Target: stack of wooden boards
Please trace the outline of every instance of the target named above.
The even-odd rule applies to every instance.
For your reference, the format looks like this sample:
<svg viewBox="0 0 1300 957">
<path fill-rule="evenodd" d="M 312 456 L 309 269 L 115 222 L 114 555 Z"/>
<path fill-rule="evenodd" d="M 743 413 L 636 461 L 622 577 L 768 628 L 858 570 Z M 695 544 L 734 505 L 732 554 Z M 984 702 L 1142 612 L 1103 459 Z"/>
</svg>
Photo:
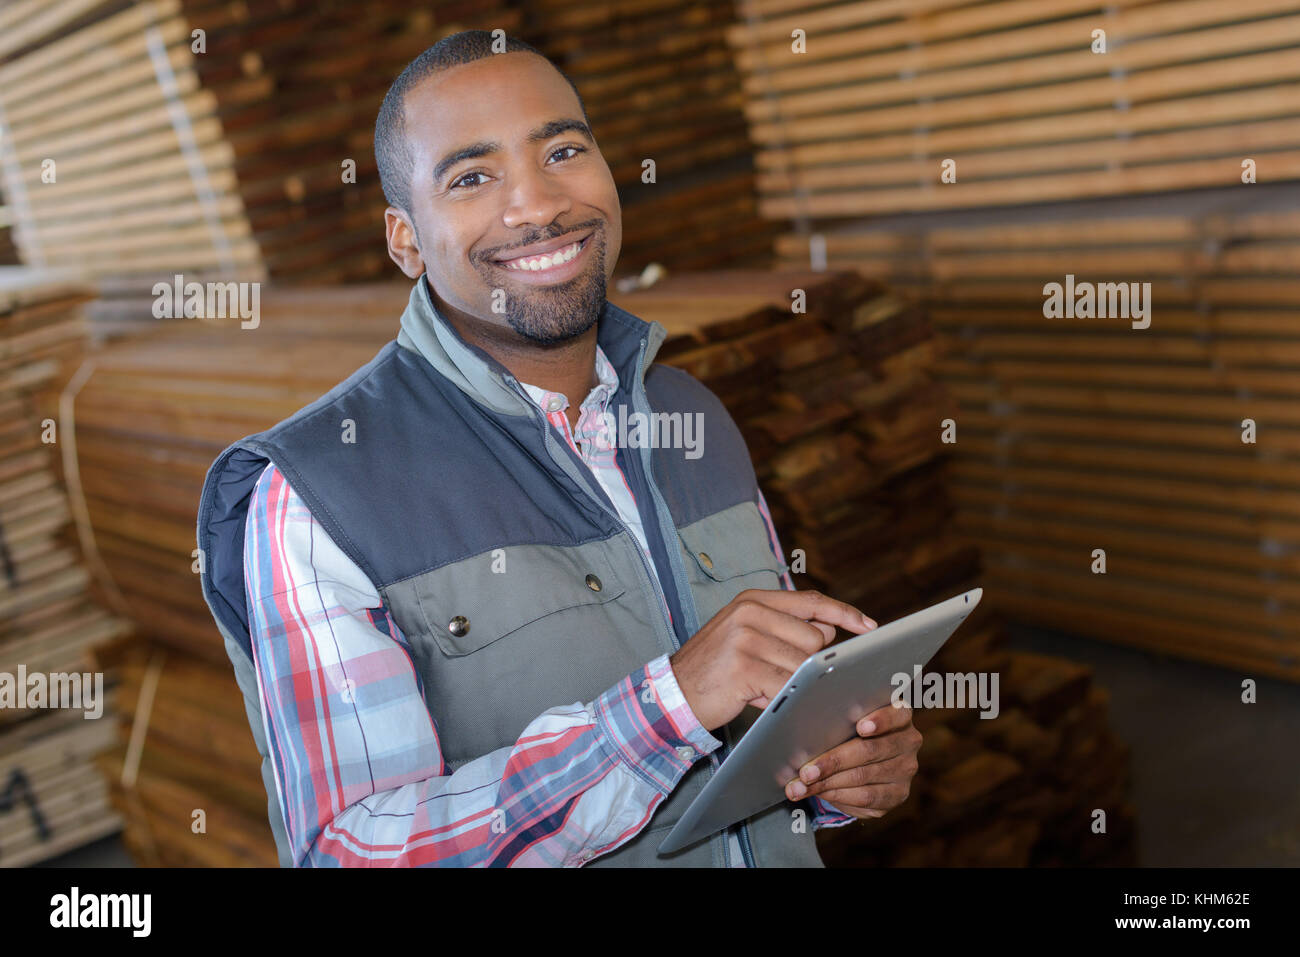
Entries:
<svg viewBox="0 0 1300 957">
<path fill-rule="evenodd" d="M 476 28 L 516 33 L 523 13 L 500 0 L 449 0 L 415 5 L 387 0 L 358 4 L 349 0 L 282 0 L 276 4 L 224 0 L 180 0 L 188 24 L 207 31 L 207 52 L 195 60 L 204 90 L 214 97 L 248 218 L 271 277 L 304 282 L 342 282 L 393 276 L 393 267 L 384 246 L 384 200 L 372 147 L 375 122 L 385 93 L 407 63 L 445 34 Z"/>
<path fill-rule="evenodd" d="M 797 231 L 778 238 L 778 264 L 855 270 L 925 304 L 942 338 L 936 372 L 959 405 L 952 486 L 959 528 L 981 546 L 1000 607 L 1020 620 L 1259 674 L 1300 679 L 1300 526 L 1297 521 L 1295 318 L 1300 211 L 1300 178 L 1300 13 L 1290 0 L 985 2 L 921 0 L 826 4 L 805 0 L 744 0 L 729 38 L 744 72 L 766 216 L 795 221 Z M 1148 329 L 1133 300 L 1124 315 L 1058 318 L 1045 312 L 1049 285 L 1113 283 L 1151 309 Z M 795 28 L 806 36 L 806 53 L 791 48 Z"/>
<path fill-rule="evenodd" d="M 829 865 L 956 865 L 960 866 L 1121 865 L 1134 863 L 1135 812 L 1128 800 L 1128 748 L 1106 728 L 1107 698 L 1086 667 L 1060 658 L 1004 650 L 1005 628 L 993 610 L 1003 586 L 981 574 L 979 554 L 967 541 L 954 535 L 941 421 L 957 410 L 934 377 L 936 342 L 924 312 L 853 273 L 732 271 L 672 277 L 652 289 L 613 298 L 636 315 L 663 323 L 671 334 L 658 359 L 692 373 L 721 397 L 746 439 L 787 560 L 798 570 L 796 549 L 803 552 L 807 571 L 793 576 L 797 588 L 815 588 L 856 605 L 884 623 L 975 586 L 985 586 L 985 600 L 926 671 L 999 674 L 1000 714 L 981 719 L 973 709 L 917 709 L 914 719 L 925 738 L 911 798 L 896 813 L 818 833 L 821 854 Z M 1092 831 L 1096 809 L 1106 811 L 1104 834 Z M 791 311 L 800 290 L 802 314 Z"/>
<path fill-rule="evenodd" d="M 49 858 L 119 829 L 122 824 L 107 802 L 107 788 L 90 758 L 113 742 L 116 725 L 93 649 L 127 633 L 127 623 L 100 608 L 90 592 L 91 574 L 77 546 L 69 497 L 61 481 L 58 453 L 70 424 L 59 416 L 57 394 L 83 355 L 87 328 L 83 308 L 94 288 L 66 271 L 0 267 L 0 454 L 0 848 L 0 866 L 20 866 Z"/>
<path fill-rule="evenodd" d="M 153 701 L 167 713 L 158 754 L 146 736 L 139 793 L 144 808 L 175 793 L 208 812 L 208 840 L 195 842 L 188 811 L 167 818 L 130 806 L 133 847 L 155 847 L 143 860 L 253 860 L 258 832 L 271 847 L 258 762 L 232 673 L 194 574 L 194 510 L 206 468 L 228 442 L 271 425 L 305 405 L 373 356 L 394 335 L 411 287 L 405 283 L 332 289 L 267 289 L 258 329 L 241 329 L 237 322 L 176 324 L 105 348 L 77 400 L 79 462 L 100 549 L 142 630 L 169 649 Z M 933 336 L 922 312 L 853 274 L 736 272 L 674 276 L 647 290 L 610 297 L 640 317 L 662 322 L 669 333 L 659 358 L 702 379 L 722 398 L 748 442 L 788 560 L 801 548 L 807 565 L 794 565 L 798 587 L 819 587 L 887 621 L 980 583 L 978 554 L 951 534 L 939 427 L 952 404 L 932 382 Z M 1125 752 L 1106 732 L 1104 700 L 1086 673 L 1065 662 L 997 652 L 1002 629 L 989 623 L 968 627 L 951 660 L 964 671 L 1000 668 L 1009 719 L 977 722 L 983 735 L 954 730 L 940 793 L 980 797 L 988 772 L 1031 805 L 1040 828 L 1027 843 L 1041 859 L 1084 861 L 1122 858 L 1132 811 L 1123 804 Z M 1068 800 L 1111 812 L 1111 840 L 1104 845 L 1078 841 Z M 988 812 L 966 814 L 949 803 L 945 825 L 958 834 L 988 825 Z M 975 847 L 936 853 L 938 863 L 981 860 Z M 935 727 L 960 727 L 961 714 L 943 714 Z M 139 687 L 139 664 L 127 668 L 124 686 Z M 221 834 L 213 832 L 213 807 L 225 812 Z M 202 731 L 185 727 L 203 713 Z M 212 777 L 237 793 L 217 792 Z M 1019 859 L 998 849 L 997 860 Z"/>
<path fill-rule="evenodd" d="M 1300 15 L 1293 0 L 1168 0 L 999 0 L 879 0 L 825 4 L 824 0 L 740 0 L 737 23 L 726 33 L 743 74 L 750 133 L 757 147 L 761 214 L 774 219 L 833 218 L 1189 189 L 1238 182 L 1246 158 L 1256 160 L 1261 180 L 1300 179 L 1300 56 Z M 940 180 L 949 162 L 956 181 Z"/>
<path fill-rule="evenodd" d="M 92 276 L 108 279 L 90 314 L 97 321 L 151 317 L 152 286 L 181 272 L 187 278 L 258 279 L 265 275 L 236 184 L 233 153 L 217 120 L 214 94 L 200 88 L 190 27 L 181 16 L 178 0 L 19 0 L 0 9 L 0 170 L 22 262 L 35 266 L 73 265 Z"/>
<path fill-rule="evenodd" d="M 860 270 L 924 297 L 942 337 L 944 355 L 935 368 L 960 405 L 952 493 L 959 507 L 959 527 L 981 545 L 1003 608 L 1020 620 L 1081 633 L 1258 674 L 1300 679 L 1300 539 L 1295 400 L 1300 397 L 1296 315 L 1300 300 L 1300 186 L 1280 184 L 1025 210 L 884 218 L 865 230 L 824 234 L 831 264 Z M 1134 318 L 1045 318 L 1045 285 L 1068 277 L 1075 283 L 1149 283 L 1150 327 L 1134 329 Z M 790 238 L 781 249 L 793 261 L 808 252 L 807 241 Z M 1105 549 L 1106 574 L 1097 574 L 1095 549 Z"/>
</svg>

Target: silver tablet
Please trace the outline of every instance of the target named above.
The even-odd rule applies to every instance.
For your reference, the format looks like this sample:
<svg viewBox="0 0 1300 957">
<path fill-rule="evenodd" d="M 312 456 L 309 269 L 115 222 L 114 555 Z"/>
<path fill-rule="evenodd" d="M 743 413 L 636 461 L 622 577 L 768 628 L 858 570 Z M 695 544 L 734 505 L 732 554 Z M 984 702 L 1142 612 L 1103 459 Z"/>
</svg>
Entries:
<svg viewBox="0 0 1300 957">
<path fill-rule="evenodd" d="M 807 761 L 856 736 L 856 722 L 866 715 L 890 703 L 895 687 L 907 687 L 918 667 L 923 669 L 982 598 L 982 588 L 976 588 L 820 651 L 806 659 L 748 730 L 658 848 L 660 855 L 674 852 L 786 799 L 784 787 Z"/>
</svg>

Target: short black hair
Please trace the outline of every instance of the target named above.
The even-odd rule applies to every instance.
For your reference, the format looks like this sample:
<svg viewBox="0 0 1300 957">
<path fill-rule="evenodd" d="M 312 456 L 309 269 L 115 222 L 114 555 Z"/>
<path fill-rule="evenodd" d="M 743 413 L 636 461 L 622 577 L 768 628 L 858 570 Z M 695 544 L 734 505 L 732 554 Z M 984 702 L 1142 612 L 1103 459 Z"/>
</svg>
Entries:
<svg viewBox="0 0 1300 957">
<path fill-rule="evenodd" d="M 414 165 L 414 158 L 407 144 L 404 117 L 404 103 L 409 90 L 428 77 L 456 66 L 486 58 L 500 52 L 529 52 L 551 62 L 541 52 L 521 39 L 505 35 L 503 51 L 494 50 L 494 32 L 483 30 L 467 30 L 444 37 L 409 63 L 387 91 L 379 111 L 375 127 L 374 148 L 382 189 L 389 205 L 410 213 L 410 183 Z M 584 120 L 590 125 L 582 98 L 571 78 L 555 67 L 577 96 Z"/>
</svg>

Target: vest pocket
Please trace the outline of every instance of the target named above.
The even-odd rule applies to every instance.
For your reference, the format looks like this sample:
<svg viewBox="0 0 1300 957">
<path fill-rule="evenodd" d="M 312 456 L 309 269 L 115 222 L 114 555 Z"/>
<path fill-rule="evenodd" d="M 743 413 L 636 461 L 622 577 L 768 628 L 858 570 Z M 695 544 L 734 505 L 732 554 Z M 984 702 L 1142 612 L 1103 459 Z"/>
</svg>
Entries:
<svg viewBox="0 0 1300 957">
<path fill-rule="evenodd" d="M 778 560 L 772 549 L 765 521 L 754 502 L 742 502 L 678 529 L 701 626 L 742 591 L 752 588 L 775 590 L 783 588 L 780 577 L 790 566 Z"/>
<path fill-rule="evenodd" d="M 428 632 L 446 657 L 466 656 L 551 616 L 570 609 L 602 605 L 622 597 L 627 587 L 603 556 L 603 542 L 575 546 L 516 545 L 493 550 L 419 575 L 411 584 Z"/>
</svg>

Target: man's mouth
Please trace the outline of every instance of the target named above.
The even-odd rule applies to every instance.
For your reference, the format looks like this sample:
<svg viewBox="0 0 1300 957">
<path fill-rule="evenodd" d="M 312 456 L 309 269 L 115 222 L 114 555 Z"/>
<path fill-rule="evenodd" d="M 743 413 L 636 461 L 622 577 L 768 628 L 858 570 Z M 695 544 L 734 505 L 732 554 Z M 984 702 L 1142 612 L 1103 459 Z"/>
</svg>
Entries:
<svg viewBox="0 0 1300 957">
<path fill-rule="evenodd" d="M 578 256 L 589 242 L 594 232 L 581 239 L 570 243 L 548 253 L 503 260 L 493 260 L 494 264 L 507 270 L 531 273 L 544 273 L 550 270 L 561 268 Z"/>
</svg>

